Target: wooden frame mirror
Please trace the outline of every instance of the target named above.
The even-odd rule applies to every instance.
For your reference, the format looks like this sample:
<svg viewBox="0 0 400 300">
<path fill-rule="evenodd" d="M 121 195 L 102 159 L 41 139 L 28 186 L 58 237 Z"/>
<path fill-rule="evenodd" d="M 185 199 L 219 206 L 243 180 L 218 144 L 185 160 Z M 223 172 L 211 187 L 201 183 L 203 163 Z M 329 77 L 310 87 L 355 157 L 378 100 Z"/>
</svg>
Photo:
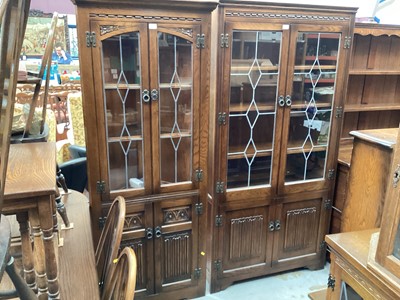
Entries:
<svg viewBox="0 0 400 300">
<path fill-rule="evenodd" d="M 375 259 L 379 264 L 399 279 L 400 279 L 400 199 L 400 133 L 399 131 L 396 147 L 393 156 L 391 171 L 392 178 L 388 184 L 385 205 L 383 213 L 381 226 Z"/>
</svg>

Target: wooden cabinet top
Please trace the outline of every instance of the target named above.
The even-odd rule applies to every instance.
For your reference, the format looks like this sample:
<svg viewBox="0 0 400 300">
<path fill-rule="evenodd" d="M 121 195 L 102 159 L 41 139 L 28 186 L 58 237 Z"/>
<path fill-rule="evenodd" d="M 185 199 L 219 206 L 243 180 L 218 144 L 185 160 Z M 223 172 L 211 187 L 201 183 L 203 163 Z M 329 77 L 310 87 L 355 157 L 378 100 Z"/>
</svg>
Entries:
<svg viewBox="0 0 400 300">
<path fill-rule="evenodd" d="M 373 23 L 356 23 L 355 26 L 354 30 L 354 34 L 364 35 L 363 36 L 368 35 L 377 36 L 386 35 L 388 36 L 395 35 L 400 37 L 400 26 L 398 25 L 375 24 Z"/>
<path fill-rule="evenodd" d="M 373 143 L 392 149 L 396 142 L 398 132 L 398 128 L 389 128 L 385 129 L 379 129 L 365 130 L 351 131 L 350 134 L 356 138 L 372 143 Z"/>
<path fill-rule="evenodd" d="M 104 0 L 71 0 L 75 5 L 96 6 L 100 5 L 105 6 L 117 7 L 117 5 L 136 6 L 145 7 L 143 6 L 152 7 L 167 7 L 172 9 L 181 8 L 193 7 L 198 8 L 207 8 L 214 9 L 218 4 L 218 0 L 154 0 L 150 1 L 146 0 L 116 0 L 112 1 Z"/>
<path fill-rule="evenodd" d="M 351 263 L 356 265 L 362 268 L 367 268 L 370 241 L 371 235 L 380 229 L 370 229 L 368 230 L 357 231 L 342 233 L 326 235 L 325 239 L 330 248 Z"/>
</svg>

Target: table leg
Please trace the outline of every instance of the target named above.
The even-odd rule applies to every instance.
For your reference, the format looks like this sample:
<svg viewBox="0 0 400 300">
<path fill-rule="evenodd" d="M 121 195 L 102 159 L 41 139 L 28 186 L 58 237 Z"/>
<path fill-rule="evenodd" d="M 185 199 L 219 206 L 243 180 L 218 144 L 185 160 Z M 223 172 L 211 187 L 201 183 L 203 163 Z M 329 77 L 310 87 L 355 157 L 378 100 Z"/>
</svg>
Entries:
<svg viewBox="0 0 400 300">
<path fill-rule="evenodd" d="M 59 286 L 58 279 L 57 262 L 54 247 L 53 220 L 52 215 L 54 204 L 54 197 L 45 196 L 42 200 L 38 201 L 38 206 L 41 228 L 42 226 L 44 245 L 47 277 L 48 281 L 48 285 L 49 299 L 59 299 Z"/>
<path fill-rule="evenodd" d="M 35 272 L 34 265 L 34 261 L 31 243 L 30 236 L 28 218 L 28 212 L 20 213 L 16 215 L 21 235 L 22 262 L 24 271 L 25 280 L 28 286 L 36 292 L 37 290 Z"/>
<path fill-rule="evenodd" d="M 34 239 L 34 262 L 36 273 L 37 278 L 38 294 L 38 299 L 48 299 L 48 289 L 46 279 L 45 264 L 44 262 L 45 256 L 43 238 L 42 239 L 43 234 L 40 226 L 40 222 L 38 212 L 36 209 L 31 209 L 29 212 L 29 219 L 31 224 L 32 232 Z M 50 217 L 52 220 L 51 212 Z"/>
</svg>

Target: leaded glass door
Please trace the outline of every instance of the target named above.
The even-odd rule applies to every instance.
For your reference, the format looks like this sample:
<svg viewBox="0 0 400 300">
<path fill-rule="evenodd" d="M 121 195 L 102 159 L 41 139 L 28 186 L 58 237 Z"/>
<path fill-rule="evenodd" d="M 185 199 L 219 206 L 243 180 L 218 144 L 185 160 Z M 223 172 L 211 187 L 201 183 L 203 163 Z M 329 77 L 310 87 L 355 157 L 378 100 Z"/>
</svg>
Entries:
<svg viewBox="0 0 400 300">
<path fill-rule="evenodd" d="M 196 171 L 199 166 L 199 121 L 200 112 L 199 108 L 200 100 L 200 54 L 201 46 L 198 39 L 200 35 L 200 26 L 184 27 L 170 26 L 163 24 L 149 24 L 150 63 L 152 122 L 153 172 L 154 192 L 164 192 L 195 189 L 199 185 L 196 176 Z"/>
<path fill-rule="evenodd" d="M 342 65 L 338 58 L 343 46 L 343 37 L 340 26 L 336 31 L 331 32 L 326 30 L 316 31 L 312 26 L 293 26 L 291 36 L 291 49 L 289 61 L 287 87 L 283 105 L 284 113 L 283 139 L 281 152 L 280 193 L 296 191 L 296 186 L 301 184 L 302 191 L 311 190 L 319 190 L 328 186 L 327 179 L 331 179 L 329 174 L 335 169 L 333 155 L 337 141 L 339 123 L 334 114 L 338 107 L 339 103 L 343 103 L 343 93 L 336 91 L 337 80 L 344 80 L 338 75 Z"/>
<path fill-rule="evenodd" d="M 107 147 L 99 147 L 101 177 L 107 184 L 104 192 L 109 193 L 111 199 L 117 195 L 141 195 L 151 192 L 152 179 L 150 175 L 151 165 L 150 124 L 148 120 L 150 116 L 150 107 L 145 95 L 149 85 L 147 61 L 147 33 L 145 25 L 128 26 L 127 23 L 116 23 L 112 25 L 105 25 L 93 22 L 92 27 L 99 38 L 97 46 L 92 48 L 95 69 L 93 74 L 94 78 L 96 102 L 98 138 L 101 144 Z"/>
<path fill-rule="evenodd" d="M 221 147 L 221 161 L 225 163 L 221 177 L 227 181 L 223 183 L 226 188 L 227 200 L 242 199 L 248 195 L 254 194 L 254 189 L 260 190 L 258 196 L 269 196 L 274 193 L 277 181 L 277 166 L 279 158 L 279 150 L 280 132 L 282 124 L 282 110 L 278 107 L 279 96 L 284 94 L 288 36 L 287 30 L 282 30 L 282 25 L 271 25 L 267 27 L 263 24 L 259 29 L 254 23 L 251 29 L 236 24 L 228 23 L 225 31 L 230 40 L 229 46 L 225 51 L 224 66 L 231 66 L 224 69 L 224 78 L 229 79 L 229 83 L 224 85 L 223 106 L 220 115 L 226 118 L 226 126 L 221 125 L 223 140 L 227 140 L 226 147 Z"/>
</svg>

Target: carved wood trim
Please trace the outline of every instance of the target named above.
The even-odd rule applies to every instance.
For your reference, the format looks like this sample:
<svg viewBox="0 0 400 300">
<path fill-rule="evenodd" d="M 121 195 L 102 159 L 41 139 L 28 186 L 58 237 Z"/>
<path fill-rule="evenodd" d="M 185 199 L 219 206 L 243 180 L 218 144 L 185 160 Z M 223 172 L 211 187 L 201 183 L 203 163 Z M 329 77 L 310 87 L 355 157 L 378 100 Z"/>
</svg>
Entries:
<svg viewBox="0 0 400 300">
<path fill-rule="evenodd" d="M 175 21 L 194 22 L 202 22 L 202 18 L 182 17 L 160 16 L 156 16 L 136 15 L 114 14 L 92 13 L 90 13 L 89 16 L 91 18 L 104 18 L 126 20 L 136 20 L 143 21 L 141 20 L 157 22 L 158 21 L 170 21 L 177 22 Z"/>
<path fill-rule="evenodd" d="M 163 210 L 163 216 L 164 224 L 169 224 L 183 222 L 190 221 L 191 219 L 191 207 L 189 206 L 185 206 L 187 207 L 182 207 L 170 209 L 167 209 Z"/>
<path fill-rule="evenodd" d="M 143 213 L 141 212 L 142 213 L 130 214 L 125 217 L 124 226 L 124 230 L 128 230 L 135 229 L 144 228 L 143 223 Z"/>
<path fill-rule="evenodd" d="M 225 14 L 226 17 L 241 17 L 252 18 L 275 19 L 287 19 L 291 20 L 295 19 L 306 20 L 331 21 L 346 21 L 351 19 L 347 16 L 342 16 L 336 15 L 338 16 L 326 15 L 318 15 L 296 14 L 274 13 L 247 12 L 228 11 Z"/>
<path fill-rule="evenodd" d="M 368 279 L 364 276 L 358 271 L 351 267 L 351 265 L 337 256 L 336 255 L 335 263 L 341 268 L 351 277 L 366 289 L 369 293 L 375 297 L 375 299 L 385 299 L 385 297 L 381 295 L 381 294 Z"/>
<path fill-rule="evenodd" d="M 108 33 L 115 31 L 116 31 L 127 28 L 125 27 L 127 26 L 111 25 L 100 25 L 100 35 L 102 36 Z"/>
<path fill-rule="evenodd" d="M 127 240 L 121 241 L 120 250 L 121 250 L 125 247 L 129 247 L 133 249 L 135 253 L 137 260 L 137 267 L 136 286 L 136 290 L 143 289 L 147 288 L 146 287 L 147 282 L 146 267 L 146 252 L 145 247 L 142 240 L 138 240 Z"/>
<path fill-rule="evenodd" d="M 309 214 L 317 212 L 316 207 L 309 207 L 311 208 L 306 208 L 290 210 L 287 211 L 287 216 L 296 215 L 305 214 Z"/>
</svg>

